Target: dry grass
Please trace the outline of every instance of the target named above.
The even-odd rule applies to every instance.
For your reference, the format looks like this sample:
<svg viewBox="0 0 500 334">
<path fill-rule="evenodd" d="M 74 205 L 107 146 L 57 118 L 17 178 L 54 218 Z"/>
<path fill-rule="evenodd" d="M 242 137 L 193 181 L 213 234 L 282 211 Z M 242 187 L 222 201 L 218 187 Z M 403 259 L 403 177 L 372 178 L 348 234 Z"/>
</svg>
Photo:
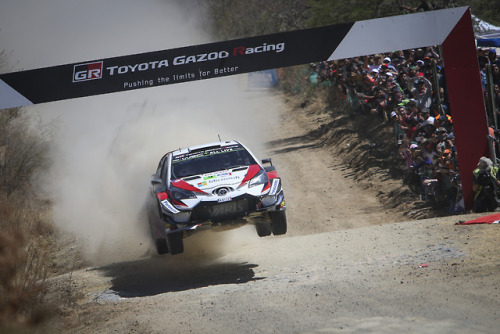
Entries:
<svg viewBox="0 0 500 334">
<path fill-rule="evenodd" d="M 43 169 L 47 160 L 48 139 L 40 128 L 33 127 L 23 116 L 22 110 L 14 110 L 0 111 L 0 332 L 25 332 L 36 328 L 55 313 L 57 309 L 52 305 L 44 301 L 46 290 L 46 280 L 50 272 L 54 242 L 53 231 L 47 213 L 50 209 L 49 205 L 38 197 L 38 192 L 32 182 L 34 175 Z"/>
<path fill-rule="evenodd" d="M 51 236 L 52 230 L 48 224 L 40 219 L 40 215 L 35 209 L 25 204 L 23 199 L 2 195 L 0 201 L 0 328 L 17 327 L 27 328 L 39 325 L 51 315 L 51 308 L 44 304 L 43 299 L 45 292 L 45 282 L 50 268 Z"/>
</svg>

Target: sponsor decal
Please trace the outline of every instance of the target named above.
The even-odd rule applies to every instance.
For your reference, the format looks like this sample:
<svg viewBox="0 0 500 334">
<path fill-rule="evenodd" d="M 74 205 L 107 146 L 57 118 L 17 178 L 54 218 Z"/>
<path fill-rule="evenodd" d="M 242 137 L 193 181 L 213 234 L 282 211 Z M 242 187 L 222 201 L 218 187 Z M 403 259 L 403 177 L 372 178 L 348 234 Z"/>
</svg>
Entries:
<svg viewBox="0 0 500 334">
<path fill-rule="evenodd" d="M 165 199 L 166 200 L 161 201 L 162 206 L 168 211 L 174 214 L 176 214 L 180 212 L 180 211 L 175 208 L 169 201 Z"/>
<path fill-rule="evenodd" d="M 73 76 L 73 82 L 77 82 L 93 80 L 100 79 L 102 78 L 103 66 L 103 62 L 102 61 L 98 62 L 89 63 L 74 65 Z"/>
<path fill-rule="evenodd" d="M 233 56 L 245 55 L 275 51 L 276 53 L 280 53 L 284 51 L 285 49 L 285 44 L 283 41 L 282 43 L 272 44 L 262 43 L 264 44 L 259 46 L 253 47 L 247 47 L 243 46 L 239 47 L 235 47 L 233 50 Z"/>
<path fill-rule="evenodd" d="M 232 180 L 238 180 L 242 178 L 241 176 L 227 176 L 229 177 L 224 177 L 210 180 L 207 182 L 211 183 L 227 181 Z"/>
<path fill-rule="evenodd" d="M 205 53 L 194 55 L 187 56 L 185 55 L 178 56 L 173 59 L 173 65 L 182 65 L 192 63 L 196 63 L 221 59 L 230 57 L 228 52 L 223 50 L 218 52 Z"/>
<path fill-rule="evenodd" d="M 217 177 L 216 175 L 212 175 L 204 177 L 204 181 L 205 180 L 213 179 Z"/>
<path fill-rule="evenodd" d="M 162 59 L 131 64 L 108 66 L 105 68 L 107 76 L 111 76 L 156 70 L 172 66 L 176 66 L 201 63 L 213 61 L 218 61 L 231 57 L 272 52 L 279 53 L 285 51 L 285 42 L 275 44 L 267 43 L 256 46 L 243 46 L 233 47 L 232 52 L 225 50 L 215 51 L 208 53 L 202 53 L 191 55 L 182 55 L 176 56 L 170 59 Z M 78 82 L 99 79 L 103 78 L 103 61 L 74 65 L 73 82 Z M 187 72 L 184 74 L 173 74 L 172 78 L 166 77 L 157 78 L 158 84 L 164 84 L 170 82 L 171 78 L 174 81 L 180 81 L 196 79 L 196 74 L 192 72 Z M 123 83 L 123 89 L 147 87 L 152 87 L 156 82 L 150 79 L 146 80 L 142 79 L 137 81 Z M 238 71 L 238 65 L 233 67 L 213 68 L 213 74 L 217 75 L 226 74 Z M 211 75 L 210 70 L 204 72 L 200 70 L 200 77 Z"/>
<path fill-rule="evenodd" d="M 232 197 L 221 197 L 217 199 L 217 201 L 218 203 L 227 202 L 232 200 Z"/>
<path fill-rule="evenodd" d="M 181 156 L 174 156 L 172 161 L 172 165 L 173 164 L 183 161 L 200 157 L 204 156 L 203 155 L 203 153 L 195 153 L 191 154 L 185 154 Z"/>
<path fill-rule="evenodd" d="M 141 72 L 151 70 L 158 69 L 169 66 L 168 59 L 163 59 L 165 60 L 147 62 L 141 63 L 131 64 L 133 65 L 113 66 L 107 67 L 106 70 L 108 70 L 108 75 L 112 76 L 116 74 L 124 74 L 128 73 Z"/>
<path fill-rule="evenodd" d="M 178 155 L 173 157 L 172 163 L 174 164 L 178 162 L 187 160 L 201 157 L 206 156 L 218 154 L 230 152 L 244 150 L 244 148 L 240 145 L 232 145 L 225 147 L 212 149 L 208 149 L 204 151 L 200 152 L 189 153 Z"/>
<path fill-rule="evenodd" d="M 201 188 L 202 187 L 207 185 L 207 182 L 201 182 L 196 185 Z"/>
<path fill-rule="evenodd" d="M 272 183 L 271 189 L 269 195 L 275 195 L 278 189 L 278 188 L 280 181 L 279 179 L 274 179 L 273 178 Z"/>
</svg>

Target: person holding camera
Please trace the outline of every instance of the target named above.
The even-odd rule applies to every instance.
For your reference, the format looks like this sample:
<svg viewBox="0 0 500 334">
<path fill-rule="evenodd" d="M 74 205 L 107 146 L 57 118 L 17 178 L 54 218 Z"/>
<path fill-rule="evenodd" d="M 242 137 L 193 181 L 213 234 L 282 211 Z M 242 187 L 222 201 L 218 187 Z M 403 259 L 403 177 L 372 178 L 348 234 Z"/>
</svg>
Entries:
<svg viewBox="0 0 500 334">
<path fill-rule="evenodd" d="M 477 213 L 488 211 L 494 211 L 499 205 L 499 200 L 497 194 L 497 190 L 500 183 L 498 180 L 499 167 L 493 165 L 492 161 L 490 159 L 483 156 L 480 159 L 476 169 L 473 172 L 473 190 L 475 193 L 473 211 Z"/>
</svg>

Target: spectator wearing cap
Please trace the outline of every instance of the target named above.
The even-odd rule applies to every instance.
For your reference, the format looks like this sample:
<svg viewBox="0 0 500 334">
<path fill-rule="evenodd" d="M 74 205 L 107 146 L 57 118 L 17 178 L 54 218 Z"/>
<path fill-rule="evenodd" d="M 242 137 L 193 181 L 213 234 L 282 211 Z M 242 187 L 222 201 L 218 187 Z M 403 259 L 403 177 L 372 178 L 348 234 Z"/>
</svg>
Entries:
<svg viewBox="0 0 500 334">
<path fill-rule="evenodd" d="M 390 57 L 385 57 L 383 60 L 383 64 L 381 65 L 385 64 L 387 68 L 391 73 L 396 74 L 398 73 L 397 70 L 392 63 L 392 61 Z"/>
<path fill-rule="evenodd" d="M 408 68 L 408 82 L 409 84 L 412 80 L 417 79 L 422 76 L 424 75 L 417 71 L 419 70 L 415 64 L 410 64 Z"/>
<path fill-rule="evenodd" d="M 425 69 L 425 63 L 424 61 L 419 59 L 419 60 L 416 61 L 415 64 L 417 68 L 416 75 L 419 77 L 423 77 L 425 76 L 425 72 L 424 67 Z"/>
<path fill-rule="evenodd" d="M 427 57 L 424 57 L 423 63 L 420 67 L 421 71 L 424 75 L 424 77 L 432 77 L 433 74 L 432 69 L 432 60 L 429 56 L 425 56 Z"/>
<path fill-rule="evenodd" d="M 423 108 L 429 109 L 432 103 L 432 85 L 428 79 L 424 78 L 419 78 L 416 83 L 416 88 L 414 85 L 411 90 L 411 94 L 416 101 L 418 107 Z"/>
<path fill-rule="evenodd" d="M 482 156 L 479 161 L 477 167 L 473 172 L 473 190 L 475 193 L 473 211 L 477 212 L 494 211 L 499 205 L 497 194 L 497 189 L 499 185 L 498 177 L 499 169 L 498 167 L 493 165 L 492 161 L 489 158 Z"/>
<path fill-rule="evenodd" d="M 447 137 L 449 136 L 443 128 L 439 128 L 436 132 L 436 134 L 437 144 L 435 149 L 439 154 L 444 155 L 447 150 L 448 150 L 454 154 L 455 154 L 456 150 L 456 149 L 452 141 Z"/>
<path fill-rule="evenodd" d="M 411 167 L 412 172 L 418 176 L 413 178 L 416 180 L 418 179 L 419 188 L 421 195 L 425 194 L 424 180 L 429 178 L 433 176 L 432 166 L 432 162 L 429 157 L 424 156 L 422 149 L 416 144 L 413 144 L 410 146 L 412 154 L 412 159 L 413 163 Z M 412 146 L 415 145 L 416 147 Z"/>
<path fill-rule="evenodd" d="M 425 138 L 431 138 L 432 134 L 434 133 L 436 129 L 434 125 L 434 117 L 430 116 L 428 116 L 428 112 L 420 112 L 419 115 L 419 119 L 425 118 L 425 121 L 421 122 L 417 127 L 417 131 L 415 131 L 414 135 L 414 139 L 418 142 L 419 142 Z"/>
<path fill-rule="evenodd" d="M 401 140 L 406 137 L 406 131 L 407 127 L 406 125 L 405 116 L 402 112 L 398 111 L 392 111 L 390 117 L 391 115 L 391 120 L 393 123 L 394 129 L 394 133 L 396 142 Z"/>
<path fill-rule="evenodd" d="M 371 72 L 367 73 L 365 77 L 365 82 L 369 83 L 369 85 L 373 87 L 374 86 L 378 84 L 379 71 L 375 68 L 376 69 L 372 69 Z"/>
<path fill-rule="evenodd" d="M 441 127 L 437 128 L 434 135 L 435 135 L 436 139 L 436 147 L 438 143 L 447 140 L 446 137 L 448 134 L 448 132 L 446 128 L 444 127 Z"/>
<path fill-rule="evenodd" d="M 425 138 L 421 140 L 420 145 L 419 145 L 422 150 L 424 157 L 429 158 L 432 166 L 436 165 L 439 156 L 437 152 L 434 150 L 433 145 L 432 139 Z"/>
<path fill-rule="evenodd" d="M 436 68 L 437 80 L 441 88 L 445 86 L 445 77 L 443 73 L 443 67 L 440 65 L 436 65 Z"/>
</svg>

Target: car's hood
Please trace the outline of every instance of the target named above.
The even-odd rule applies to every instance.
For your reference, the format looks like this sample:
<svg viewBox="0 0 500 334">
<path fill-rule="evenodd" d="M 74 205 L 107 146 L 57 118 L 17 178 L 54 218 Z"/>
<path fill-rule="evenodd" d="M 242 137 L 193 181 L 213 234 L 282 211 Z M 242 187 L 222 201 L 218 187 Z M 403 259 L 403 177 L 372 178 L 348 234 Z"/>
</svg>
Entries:
<svg viewBox="0 0 500 334">
<path fill-rule="evenodd" d="M 233 189 L 235 189 L 243 185 L 256 175 L 261 169 L 259 165 L 252 165 L 250 166 L 242 166 L 230 169 L 217 171 L 208 173 L 190 176 L 182 179 L 182 181 L 190 185 L 191 189 L 195 188 L 199 191 L 211 194 L 215 190 L 222 187 L 227 187 Z M 177 186 L 178 182 L 174 181 L 172 185 Z"/>
</svg>

